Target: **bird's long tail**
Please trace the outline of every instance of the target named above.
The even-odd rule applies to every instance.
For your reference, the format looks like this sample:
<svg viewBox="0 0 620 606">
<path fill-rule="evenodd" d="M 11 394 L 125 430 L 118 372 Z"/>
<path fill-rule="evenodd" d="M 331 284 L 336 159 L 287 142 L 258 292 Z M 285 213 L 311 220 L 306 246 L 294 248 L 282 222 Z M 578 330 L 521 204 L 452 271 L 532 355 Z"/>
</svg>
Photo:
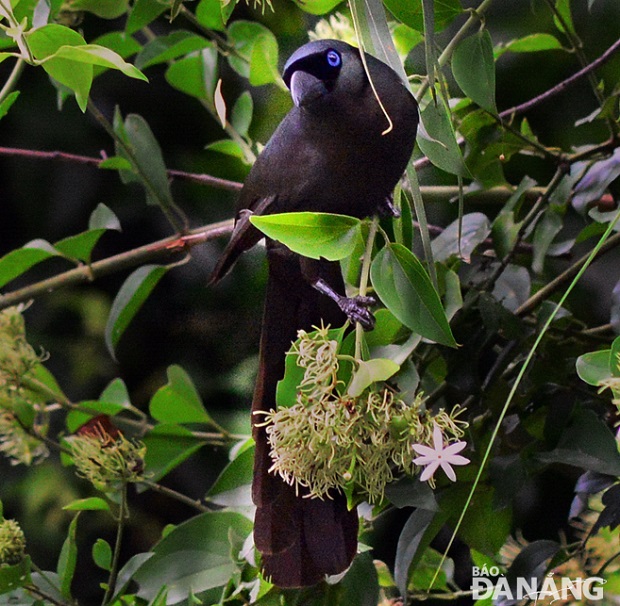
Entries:
<svg viewBox="0 0 620 606">
<path fill-rule="evenodd" d="M 257 507 L 254 532 L 255 543 L 262 556 L 262 565 L 265 576 L 280 587 L 299 587 L 317 584 L 327 575 L 338 574 L 349 566 L 356 552 L 357 544 L 358 520 L 356 511 L 348 511 L 345 496 L 336 492 L 330 499 L 306 498 L 276 475 L 268 472 L 271 462 L 265 429 L 260 424 L 261 416 L 253 413 L 253 430 L 256 446 L 253 492 L 253 498 Z M 252 408 L 253 412 L 274 409 L 277 382 L 283 377 L 285 356 L 300 329 L 310 330 L 321 323 L 341 326 L 346 318 L 334 303 L 311 287 L 303 277 L 298 256 L 281 247 L 273 246 L 268 252 L 270 266 L 261 341 L 259 373 Z M 324 266 L 332 284 L 342 283 L 339 266 L 332 263 Z"/>
</svg>

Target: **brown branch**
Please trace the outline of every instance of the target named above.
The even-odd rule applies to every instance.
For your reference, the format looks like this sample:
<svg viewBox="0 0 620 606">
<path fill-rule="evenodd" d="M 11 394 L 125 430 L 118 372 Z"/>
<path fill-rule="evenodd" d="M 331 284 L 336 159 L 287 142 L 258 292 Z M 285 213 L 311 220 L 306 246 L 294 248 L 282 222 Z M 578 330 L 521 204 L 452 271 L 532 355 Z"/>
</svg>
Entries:
<svg viewBox="0 0 620 606">
<path fill-rule="evenodd" d="M 175 235 L 147 245 L 97 261 L 89 265 L 82 265 L 62 273 L 0 296 L 0 310 L 31 299 L 44 293 L 53 291 L 61 287 L 91 282 L 97 278 L 130 268 L 148 262 L 172 260 L 176 255 L 187 252 L 194 246 L 231 233 L 233 224 L 232 219 L 218 223 L 193 229 L 181 236 Z"/>
<path fill-rule="evenodd" d="M 566 283 L 572 280 L 589 258 L 590 253 L 587 253 L 554 279 L 539 290 L 519 307 L 515 310 L 515 315 L 520 316 L 526 315 L 532 311 L 541 303 L 562 287 Z M 606 241 L 598 252 L 596 259 L 598 259 L 605 253 L 620 245 L 620 234 L 615 234 Z"/>
<path fill-rule="evenodd" d="M 57 151 L 44 151 L 5 147 L 0 147 L 0 155 L 25 158 L 39 160 L 68 162 L 88 166 L 98 167 L 105 158 L 92 157 Z M 237 191 L 241 189 L 242 184 L 238 182 L 220 178 L 205 174 L 198 174 L 177 170 L 167 170 L 168 174 L 171 178 L 175 178 L 230 191 Z"/>
<path fill-rule="evenodd" d="M 571 76 L 557 84 L 553 87 L 526 102 L 503 111 L 499 114 L 500 118 L 509 118 L 523 113 L 557 95 L 576 83 L 577 81 L 586 76 L 611 59 L 614 54 L 620 50 L 620 39 L 613 44 L 598 58 Z"/>
</svg>

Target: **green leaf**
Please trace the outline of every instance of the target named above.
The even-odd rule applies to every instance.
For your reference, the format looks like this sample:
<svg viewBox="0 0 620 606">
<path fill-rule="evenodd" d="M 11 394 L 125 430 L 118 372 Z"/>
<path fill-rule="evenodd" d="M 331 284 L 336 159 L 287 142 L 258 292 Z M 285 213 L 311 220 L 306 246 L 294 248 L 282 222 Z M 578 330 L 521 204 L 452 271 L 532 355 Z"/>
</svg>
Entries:
<svg viewBox="0 0 620 606">
<path fill-rule="evenodd" d="M 323 15 L 333 10 L 337 6 L 343 2 L 343 0 L 294 0 L 295 4 L 302 10 L 307 13 L 314 15 Z"/>
<path fill-rule="evenodd" d="M 612 376 L 610 368 L 611 354 L 611 349 L 601 351 L 589 352 L 578 357 L 576 363 L 576 371 L 580 379 L 592 386 L 599 386 L 600 382 Z"/>
<path fill-rule="evenodd" d="M 264 26 L 256 22 L 239 20 L 232 23 L 228 29 L 229 39 L 237 52 L 228 54 L 228 60 L 231 67 L 242 76 L 249 79 L 251 84 L 257 86 L 279 80 L 278 59 L 278 45 L 274 34 Z"/>
<path fill-rule="evenodd" d="M 127 0 L 107 0 L 103 1 L 99 0 L 71 0 L 70 6 L 72 11 L 83 11 L 90 12 L 103 19 L 115 19 L 126 13 L 128 9 L 129 1 Z"/>
<path fill-rule="evenodd" d="M 125 158 L 117 156 L 111 156 L 98 163 L 98 168 L 110 170 L 126 171 L 131 172 L 132 170 L 132 165 L 130 161 Z"/>
<path fill-rule="evenodd" d="M 423 0 L 385 0 L 385 5 L 390 12 L 399 20 L 407 25 L 420 32 L 424 32 L 424 23 L 422 6 Z M 434 0 L 434 15 L 435 31 L 441 31 L 457 17 L 463 12 L 459 0 Z"/>
<path fill-rule="evenodd" d="M 109 572 L 111 570 L 112 560 L 112 549 L 108 542 L 103 539 L 99 538 L 93 546 L 92 551 L 93 560 L 98 567 Z"/>
<path fill-rule="evenodd" d="M 527 52 L 537 52 L 549 50 L 563 50 L 563 47 L 556 37 L 547 33 L 534 33 L 518 39 L 511 40 L 503 46 L 497 54 L 501 54 L 508 51 L 520 53 Z"/>
<path fill-rule="evenodd" d="M 377 358 L 366 361 L 360 361 L 354 373 L 347 390 L 348 395 L 355 398 L 361 395 L 365 389 L 374 383 L 385 381 L 396 373 L 400 367 L 392 360 L 380 358 Z"/>
<path fill-rule="evenodd" d="M 546 255 L 557 234 L 561 231 L 563 224 L 562 218 L 560 214 L 561 210 L 551 204 L 545 211 L 543 216 L 536 226 L 533 239 L 533 249 L 532 270 L 539 275 L 542 274 Z"/>
<path fill-rule="evenodd" d="M 225 25 L 222 13 L 223 3 L 219 0 L 201 0 L 196 8 L 195 15 L 200 24 L 207 29 L 218 31 L 225 31 Z M 233 2 L 229 2 L 229 4 L 236 4 Z"/>
<path fill-rule="evenodd" d="M 495 67 L 492 42 L 488 30 L 484 29 L 479 31 L 475 34 L 462 40 L 455 49 L 452 59 L 452 71 L 457 84 L 466 95 L 482 108 L 492 113 L 497 113 L 495 98 Z"/>
<path fill-rule="evenodd" d="M 63 510 L 72 511 L 110 511 L 110 507 L 107 501 L 98 497 L 91 497 L 73 501 L 67 505 L 63 507 Z"/>
<path fill-rule="evenodd" d="M 419 557 L 419 548 L 424 538 L 426 532 L 435 517 L 436 513 L 432 511 L 423 509 L 417 509 L 409 518 L 405 524 L 398 539 L 394 569 L 394 577 L 401 595 L 407 595 L 407 582 L 410 568 L 416 556 Z"/>
<path fill-rule="evenodd" d="M 226 466 L 213 485 L 208 492 L 207 497 L 209 501 L 217 505 L 225 507 L 243 507 L 252 508 L 253 504 L 251 494 L 251 485 L 253 480 L 254 456 L 254 447 L 246 448 L 243 452 L 242 452 Z"/>
<path fill-rule="evenodd" d="M 76 48 L 87 44 L 81 35 L 67 27 L 56 24 L 48 24 L 25 34 L 28 45 L 35 59 L 42 62 L 43 69 L 54 79 L 74 92 L 80 109 L 85 112 L 93 76 L 93 66 L 89 63 L 79 62 L 59 56 L 53 56 L 62 48 Z"/>
<path fill-rule="evenodd" d="M 488 217 L 482 213 L 476 212 L 464 215 L 461 222 L 457 219 L 444 229 L 442 233 L 433 240 L 432 244 L 433 256 L 435 260 L 440 262 L 445 261 L 454 256 L 460 255 L 465 261 L 469 263 L 473 252 L 487 238 L 491 231 L 491 227 Z M 459 229 L 461 238 L 459 243 Z"/>
<path fill-rule="evenodd" d="M 0 104 L 0 120 L 6 115 L 13 104 L 17 99 L 20 94 L 20 91 L 14 91 L 5 97 L 3 101 Z"/>
<path fill-rule="evenodd" d="M 560 32 L 565 34 L 568 33 L 575 35 L 576 33 L 571 11 L 570 0 L 555 0 L 555 7 L 559 14 L 559 17 L 554 14 L 554 24 Z"/>
<path fill-rule="evenodd" d="M 443 101 L 439 100 L 437 104 L 430 102 L 420 115 L 427 135 L 420 133 L 417 140 L 419 147 L 434 165 L 447 172 L 459 176 L 467 176 L 468 172 L 463 159 L 462 153 L 456 139 L 449 112 Z"/>
<path fill-rule="evenodd" d="M 136 114 L 129 114 L 123 122 L 118 108 L 114 118 L 114 131 L 124 142 L 125 146 L 116 143 L 116 153 L 130 162 L 133 171 L 120 171 L 121 180 L 125 183 L 135 182 L 139 183 L 144 187 L 148 203 L 159 207 L 168 212 L 174 207 L 168 176 L 161 149 L 147 122 L 140 116 Z M 131 150 L 129 154 L 125 148 Z"/>
<path fill-rule="evenodd" d="M 101 237 L 105 233 L 106 229 L 92 229 L 77 235 L 69 237 L 59 241 L 54 244 L 55 248 L 68 258 L 82 261 L 88 264 L 91 262 L 91 255 L 94 248 Z"/>
<path fill-rule="evenodd" d="M 184 93 L 199 99 L 211 102 L 213 99 L 217 82 L 218 69 L 217 62 L 217 50 L 213 48 L 207 48 L 199 53 L 179 60 L 172 64 L 166 71 L 166 79 L 170 85 Z"/>
<path fill-rule="evenodd" d="M 124 409 L 131 409 L 133 408 L 125 382 L 122 379 L 118 378 L 110 382 L 101 394 L 100 401 L 113 403 L 116 404 Z"/>
<path fill-rule="evenodd" d="M 167 267 L 156 265 L 146 265 L 135 270 L 126 280 L 115 297 L 105 329 L 105 341 L 110 353 L 114 358 L 117 344 L 133 318 L 142 306 L 159 281 L 167 271 Z"/>
<path fill-rule="evenodd" d="M 105 204 L 99 203 L 89 218 L 89 230 L 102 229 L 108 230 L 121 231 L 120 221 L 113 211 L 108 208 Z"/>
<path fill-rule="evenodd" d="M 152 417 L 160 422 L 173 424 L 196 423 L 211 423 L 211 418 L 205 409 L 201 399 L 190 377 L 180 366 L 172 365 L 167 369 L 168 383 L 156 392 L 150 401 L 149 410 Z"/>
<path fill-rule="evenodd" d="M 390 345 L 395 342 L 396 337 L 403 327 L 402 323 L 387 309 L 383 308 L 374 312 L 375 320 L 375 326 L 371 331 L 364 333 L 367 346 L 370 348 Z"/>
<path fill-rule="evenodd" d="M 252 529 L 252 522 L 243 515 L 233 512 L 220 511 L 201 514 L 176 527 L 153 548 L 154 555 L 137 568 L 131 577 L 138 585 L 137 597 L 150 601 L 159 594 L 162 586 L 168 586 L 168 604 L 175 604 L 188 599 L 189 595 L 195 595 L 213 588 L 225 586 L 238 571 L 238 565 L 231 554 L 233 547 L 232 541 L 236 543 L 244 541 L 249 535 Z"/>
<path fill-rule="evenodd" d="M 135 63 L 138 68 L 144 69 L 153 65 L 164 63 L 203 49 L 213 47 L 213 43 L 207 39 L 194 33 L 183 30 L 178 30 L 166 36 L 160 36 L 151 41 L 146 44 L 136 58 Z"/>
<path fill-rule="evenodd" d="M 14 591 L 19 588 L 32 583 L 31 576 L 31 561 L 29 556 L 25 556 L 19 563 L 10 566 L 6 565 L 0 566 L 0 595 L 6 594 Z"/>
<path fill-rule="evenodd" d="M 57 252 L 54 253 L 47 249 L 39 248 L 30 248 L 26 247 L 9 252 L 0 259 L 0 288 L 4 286 L 24 273 L 37 264 L 58 254 Z"/>
<path fill-rule="evenodd" d="M 158 481 L 168 473 L 184 461 L 206 443 L 195 437 L 191 431 L 181 426 L 164 424 L 157 425 L 147 434 L 143 440 L 147 448 L 145 460 L 145 465 L 149 473 L 149 480 Z"/>
<path fill-rule="evenodd" d="M 67 599 L 72 599 L 71 587 L 76 567 L 78 554 L 76 538 L 77 522 L 79 516 L 79 512 L 70 523 L 67 536 L 63 544 L 59 557 L 57 567 L 57 571 L 60 581 L 60 589 L 63 597 Z"/>
<path fill-rule="evenodd" d="M 148 82 L 148 78 L 136 67 L 124 61 L 120 55 L 113 51 L 105 47 L 93 44 L 77 46 L 62 46 L 50 57 L 44 60 L 43 67 L 45 68 L 46 63 L 53 60 L 65 59 L 74 64 L 81 64 L 94 65 L 110 69 L 115 69 L 121 72 L 128 77 Z"/>
<path fill-rule="evenodd" d="M 371 266 L 371 276 L 373 285 L 379 298 L 400 322 L 423 337 L 440 344 L 456 347 L 441 301 L 420 261 L 407 249 L 398 244 L 390 244 L 382 249 L 376 256 Z"/>
<path fill-rule="evenodd" d="M 343 259 L 352 253 L 361 234 L 361 220 L 349 216 L 324 213 L 298 212 L 249 217 L 252 224 L 270 238 L 281 242 L 294 252 L 315 259 L 324 258 L 331 261 Z"/>
<path fill-rule="evenodd" d="M 536 458 L 540 461 L 546 463 L 559 463 L 614 476 L 620 476 L 620 457 L 614 435 L 607 425 L 590 410 L 580 410 L 575 414 L 557 446 L 553 451 L 536 454 Z"/>
<path fill-rule="evenodd" d="M 125 26 L 125 30 L 128 34 L 132 34 L 141 30 L 148 25 L 167 10 L 167 4 L 156 2 L 152 0 L 135 0 Z"/>
<path fill-rule="evenodd" d="M 253 114 L 253 102 L 252 97 L 249 91 L 244 91 L 237 99 L 232 109 L 230 122 L 236 131 L 243 137 L 247 137 Z"/>
<path fill-rule="evenodd" d="M 249 81 L 252 86 L 259 86 L 278 81 L 280 78 L 278 66 L 278 45 L 277 40 L 272 32 L 268 31 L 255 38 L 250 59 L 250 66 Z"/>
<path fill-rule="evenodd" d="M 217 152 L 236 158 L 243 160 L 245 159 L 244 153 L 239 143 L 230 139 L 223 139 L 211 143 L 205 146 L 205 150 Z"/>
</svg>

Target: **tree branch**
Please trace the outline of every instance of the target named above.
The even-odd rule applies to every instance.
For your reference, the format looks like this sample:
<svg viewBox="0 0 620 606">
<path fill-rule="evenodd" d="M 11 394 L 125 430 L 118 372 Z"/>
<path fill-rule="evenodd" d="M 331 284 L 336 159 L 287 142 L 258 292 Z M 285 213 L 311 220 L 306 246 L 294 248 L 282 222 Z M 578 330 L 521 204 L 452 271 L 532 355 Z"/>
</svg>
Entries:
<svg viewBox="0 0 620 606">
<path fill-rule="evenodd" d="M 44 293 L 53 291 L 61 287 L 91 282 L 97 278 L 148 262 L 170 260 L 177 255 L 188 251 L 194 246 L 231 233 L 233 224 L 232 219 L 222 222 L 194 229 L 181 236 L 175 235 L 153 243 L 97 261 L 89 265 L 82 265 L 70 270 L 9 293 L 0 296 L 0 310 L 28 300 Z"/>
</svg>

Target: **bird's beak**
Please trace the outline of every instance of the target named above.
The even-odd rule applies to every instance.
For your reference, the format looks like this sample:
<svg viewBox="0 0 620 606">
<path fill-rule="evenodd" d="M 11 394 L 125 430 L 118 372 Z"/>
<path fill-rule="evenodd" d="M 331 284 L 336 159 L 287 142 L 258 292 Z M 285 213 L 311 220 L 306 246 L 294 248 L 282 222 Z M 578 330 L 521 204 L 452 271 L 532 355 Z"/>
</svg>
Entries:
<svg viewBox="0 0 620 606">
<path fill-rule="evenodd" d="M 308 105 L 325 94 L 326 90 L 324 83 L 319 79 L 305 71 L 297 70 L 292 73 L 290 80 L 290 86 L 291 96 L 295 105 L 299 107 Z"/>
</svg>

